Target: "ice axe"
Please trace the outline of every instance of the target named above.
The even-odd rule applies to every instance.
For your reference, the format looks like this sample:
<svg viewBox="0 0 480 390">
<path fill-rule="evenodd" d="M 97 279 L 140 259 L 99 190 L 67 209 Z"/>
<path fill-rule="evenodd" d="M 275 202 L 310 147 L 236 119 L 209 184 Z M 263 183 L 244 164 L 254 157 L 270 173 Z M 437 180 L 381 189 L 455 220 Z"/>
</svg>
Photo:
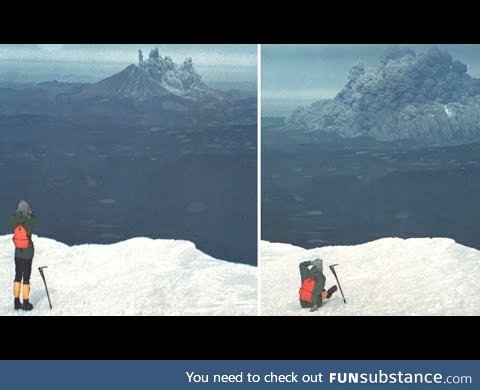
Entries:
<svg viewBox="0 0 480 390">
<path fill-rule="evenodd" d="M 51 310 L 52 308 L 52 306 L 48 290 L 46 281 L 43 270 L 44 268 L 48 268 L 48 266 L 43 266 L 38 268 L 39 271 L 43 280 L 45 286 L 46 292 L 50 307 Z"/>
<path fill-rule="evenodd" d="M 335 270 L 334 267 L 338 265 L 339 264 L 334 264 L 329 266 L 330 269 L 334 275 L 337 281 L 338 285 L 339 288 L 343 298 L 345 304 L 346 304 L 346 300 L 340 284 Z"/>
</svg>

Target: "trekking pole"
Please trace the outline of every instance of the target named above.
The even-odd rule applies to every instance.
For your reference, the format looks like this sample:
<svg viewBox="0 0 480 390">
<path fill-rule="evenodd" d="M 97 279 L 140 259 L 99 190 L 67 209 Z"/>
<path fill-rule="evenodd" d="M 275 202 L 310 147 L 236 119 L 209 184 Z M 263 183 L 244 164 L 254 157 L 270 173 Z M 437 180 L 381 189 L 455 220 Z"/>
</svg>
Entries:
<svg viewBox="0 0 480 390">
<path fill-rule="evenodd" d="M 334 265 L 330 265 L 329 267 L 334 275 L 336 279 L 341 293 L 345 304 L 346 304 L 346 300 L 340 284 L 336 273 L 334 267 L 338 265 L 339 264 L 332 264 Z"/>
<path fill-rule="evenodd" d="M 43 267 L 39 267 L 38 269 L 41 275 L 45 286 L 46 292 L 50 307 L 51 310 L 52 308 L 51 300 L 50 299 L 48 290 L 46 281 L 43 270 L 44 268 L 48 268 L 48 266 L 41 266 Z"/>
</svg>

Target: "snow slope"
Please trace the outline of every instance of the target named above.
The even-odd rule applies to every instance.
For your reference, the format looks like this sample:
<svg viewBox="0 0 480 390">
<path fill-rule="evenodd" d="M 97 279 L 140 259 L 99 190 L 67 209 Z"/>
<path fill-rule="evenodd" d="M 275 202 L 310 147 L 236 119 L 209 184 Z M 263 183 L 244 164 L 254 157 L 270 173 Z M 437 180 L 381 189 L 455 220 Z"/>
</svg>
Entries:
<svg viewBox="0 0 480 390">
<path fill-rule="evenodd" d="M 14 311 L 12 294 L 14 271 L 12 235 L 0 236 L 0 264 L 2 271 L 0 275 L 0 315 L 175 315 L 257 315 L 257 268 L 252 266 L 217 260 L 201 252 L 190 241 L 137 238 L 109 245 L 88 244 L 69 247 L 51 239 L 33 236 L 36 251 L 33 263 L 31 283 L 31 300 L 35 308 L 32 312 Z M 47 266 L 45 274 L 53 307 L 50 311 L 43 282 L 37 269 L 40 266 Z"/>
<path fill-rule="evenodd" d="M 260 286 L 260 315 L 360 315 L 364 316 L 389 315 L 480 315 L 480 251 L 463 246 L 448 238 L 386 238 L 363 244 L 352 246 L 332 246 L 308 250 L 287 244 L 261 241 Z M 298 291 L 300 283 L 299 263 L 306 260 L 312 260 L 320 256 L 324 261 L 324 272 L 327 278 L 326 288 L 337 283 L 328 266 L 337 263 L 337 274 L 348 304 L 344 303 L 339 291 L 317 311 L 312 313 L 307 309 L 301 309 L 298 300 Z"/>
</svg>

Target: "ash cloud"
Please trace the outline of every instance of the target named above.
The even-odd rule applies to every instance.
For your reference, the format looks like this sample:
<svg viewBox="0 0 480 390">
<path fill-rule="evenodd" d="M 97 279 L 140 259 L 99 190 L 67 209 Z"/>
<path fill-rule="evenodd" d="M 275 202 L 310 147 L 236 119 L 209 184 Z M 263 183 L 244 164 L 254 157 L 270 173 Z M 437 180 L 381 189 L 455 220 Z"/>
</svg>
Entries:
<svg viewBox="0 0 480 390">
<path fill-rule="evenodd" d="M 318 100 L 308 107 L 301 107 L 296 110 L 285 121 L 287 128 L 308 132 L 334 132 L 346 138 L 361 136 L 368 136 L 382 141 L 411 140 L 424 144 L 444 144 L 480 140 L 480 79 L 469 76 L 467 65 L 455 59 L 446 51 L 433 47 L 419 54 L 407 47 L 393 46 L 386 50 L 376 66 L 367 68 L 360 64 L 354 65 L 350 70 L 347 83 L 335 98 Z"/>
</svg>

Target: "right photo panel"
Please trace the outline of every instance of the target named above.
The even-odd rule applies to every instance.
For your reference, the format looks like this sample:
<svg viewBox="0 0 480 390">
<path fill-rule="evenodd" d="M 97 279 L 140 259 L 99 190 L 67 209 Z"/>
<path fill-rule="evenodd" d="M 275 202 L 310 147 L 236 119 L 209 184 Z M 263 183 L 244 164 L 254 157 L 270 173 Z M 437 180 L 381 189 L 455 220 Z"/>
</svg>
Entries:
<svg viewBox="0 0 480 390">
<path fill-rule="evenodd" d="M 480 62 L 480 45 L 428 44 L 374 45 L 361 44 L 281 45 L 261 45 L 261 141 L 261 178 L 260 315 L 395 316 L 480 316 L 480 251 Z"/>
</svg>

